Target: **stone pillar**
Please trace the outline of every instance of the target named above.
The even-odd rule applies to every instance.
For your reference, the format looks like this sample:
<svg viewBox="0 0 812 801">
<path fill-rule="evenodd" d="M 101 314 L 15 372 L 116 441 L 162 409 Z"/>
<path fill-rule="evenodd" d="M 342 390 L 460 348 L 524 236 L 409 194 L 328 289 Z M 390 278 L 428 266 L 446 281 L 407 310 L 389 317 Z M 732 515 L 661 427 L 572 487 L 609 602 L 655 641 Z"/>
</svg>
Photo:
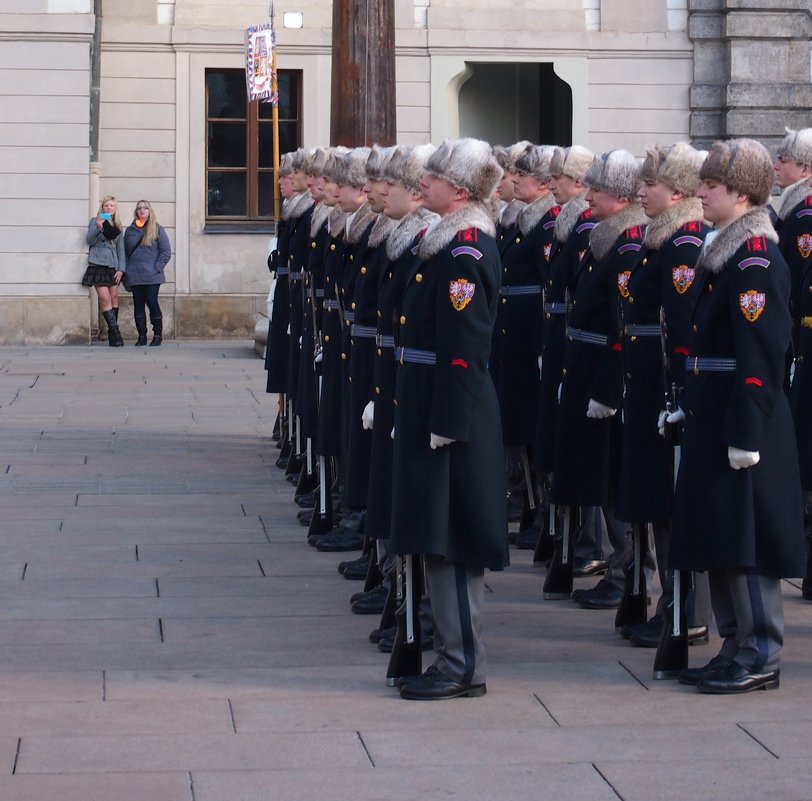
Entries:
<svg viewBox="0 0 812 801">
<path fill-rule="evenodd" d="M 717 138 L 752 137 L 770 146 L 776 143 L 784 136 L 784 126 L 798 128 L 812 126 L 812 87 L 810 83 L 810 38 L 812 34 L 812 13 L 804 0 L 689 0 L 689 36 L 694 44 L 694 81 L 690 94 L 691 119 L 690 130 L 694 144 L 706 147 Z"/>
<path fill-rule="evenodd" d="M 387 145 L 395 144 L 396 136 L 394 0 L 333 0 L 332 65 L 331 94 L 331 121 L 330 144 L 351 147 L 376 144 Z"/>
</svg>

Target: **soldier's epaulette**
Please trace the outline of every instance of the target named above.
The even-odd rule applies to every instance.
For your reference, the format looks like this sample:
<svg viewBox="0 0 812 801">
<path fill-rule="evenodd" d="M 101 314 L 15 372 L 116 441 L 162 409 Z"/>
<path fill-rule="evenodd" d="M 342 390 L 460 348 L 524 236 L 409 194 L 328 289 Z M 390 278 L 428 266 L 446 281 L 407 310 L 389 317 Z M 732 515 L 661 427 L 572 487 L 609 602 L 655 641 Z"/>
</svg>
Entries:
<svg viewBox="0 0 812 801">
<path fill-rule="evenodd" d="M 557 206 L 552 207 L 550 211 L 550 212 L 554 218 L 558 217 L 561 211 L 561 206 L 555 205 Z"/>
<path fill-rule="evenodd" d="M 693 232 L 701 232 L 701 221 L 692 221 L 685 224 L 681 229 L 685 234 L 674 238 L 674 245 L 678 247 L 687 244 L 697 247 L 701 247 L 703 243 L 703 238 L 693 235 Z"/>
<path fill-rule="evenodd" d="M 687 222 L 683 225 L 681 230 L 688 232 L 701 232 L 702 228 L 702 222 L 699 220 L 695 220 Z"/>
<path fill-rule="evenodd" d="M 805 201 L 805 205 L 812 206 L 812 194 L 811 194 L 806 197 Z"/>
<path fill-rule="evenodd" d="M 749 252 L 765 252 L 767 249 L 767 239 L 763 236 L 754 236 L 747 240 L 745 244 L 746 248 Z"/>
<path fill-rule="evenodd" d="M 579 221 L 575 228 L 575 232 L 579 234 L 586 230 L 590 230 L 598 224 L 592 220 L 592 213 L 591 209 L 587 208 L 579 216 L 578 221 Z"/>
<path fill-rule="evenodd" d="M 579 219 L 582 220 L 590 220 L 592 216 L 592 211 L 589 207 L 580 214 Z"/>
<path fill-rule="evenodd" d="M 799 209 L 795 214 L 797 219 L 812 215 L 812 208 L 808 208 L 812 205 L 812 193 L 806 197 L 803 203 L 804 208 Z"/>
<path fill-rule="evenodd" d="M 474 242 L 478 241 L 478 229 L 472 227 L 467 229 L 459 231 L 457 234 L 457 241 L 462 242 Z"/>
<path fill-rule="evenodd" d="M 642 226 L 637 225 L 632 227 L 625 230 L 624 235 L 627 239 L 635 240 L 643 238 L 644 232 Z"/>
</svg>

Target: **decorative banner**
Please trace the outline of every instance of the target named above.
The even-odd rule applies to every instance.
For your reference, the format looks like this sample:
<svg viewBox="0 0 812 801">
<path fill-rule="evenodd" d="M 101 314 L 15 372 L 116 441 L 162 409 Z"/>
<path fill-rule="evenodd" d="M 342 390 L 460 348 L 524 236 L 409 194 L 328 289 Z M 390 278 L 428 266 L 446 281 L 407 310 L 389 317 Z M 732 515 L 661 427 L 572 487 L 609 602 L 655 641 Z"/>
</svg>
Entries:
<svg viewBox="0 0 812 801">
<path fill-rule="evenodd" d="M 273 54 L 275 46 L 275 35 L 272 22 L 246 28 L 246 81 L 248 98 L 249 102 L 256 100 L 278 104 L 278 95 L 273 93 Z"/>
</svg>

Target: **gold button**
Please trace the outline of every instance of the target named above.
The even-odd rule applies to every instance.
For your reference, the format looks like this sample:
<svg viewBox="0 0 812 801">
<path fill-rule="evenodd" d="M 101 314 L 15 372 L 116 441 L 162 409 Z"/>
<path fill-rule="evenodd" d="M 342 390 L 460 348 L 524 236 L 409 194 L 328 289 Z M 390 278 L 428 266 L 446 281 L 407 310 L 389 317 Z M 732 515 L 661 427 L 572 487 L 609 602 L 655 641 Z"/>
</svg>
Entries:
<svg viewBox="0 0 812 801">
<path fill-rule="evenodd" d="M 375 387 L 375 393 L 379 395 L 381 394 L 381 391 L 379 387 Z"/>
<path fill-rule="evenodd" d="M 331 244 L 330 246 L 330 250 L 333 251 L 337 250 L 336 249 L 336 245 L 335 244 Z"/>
<path fill-rule="evenodd" d="M 331 279 L 328 275 L 325 280 L 329 283 L 331 280 Z"/>
<path fill-rule="evenodd" d="M 354 254 L 350 254 L 349 259 L 350 261 L 354 261 Z"/>
<path fill-rule="evenodd" d="M 577 301 L 573 300 L 572 303 L 573 308 L 577 303 Z"/>
<path fill-rule="evenodd" d="M 632 376 L 630 372 L 628 372 L 627 371 L 626 376 L 629 380 L 630 378 L 631 380 Z"/>
<path fill-rule="evenodd" d="M 397 399 L 396 398 L 393 402 L 395 406 L 399 406 L 399 403 Z"/>
<path fill-rule="evenodd" d="M 503 305 L 507 303 L 507 298 L 502 298 L 501 302 Z"/>
<path fill-rule="evenodd" d="M 521 242 L 521 237 L 516 237 L 515 241 L 517 244 Z"/>
<path fill-rule="evenodd" d="M 405 325 L 407 320 L 408 319 L 404 316 L 399 317 L 399 321 L 401 325 Z"/>
<path fill-rule="evenodd" d="M 389 272 L 388 277 L 390 280 L 393 276 L 393 273 L 391 272 Z"/>
<path fill-rule="evenodd" d="M 377 355 L 380 356 L 382 355 L 382 349 L 378 348 L 377 351 Z"/>
<path fill-rule="evenodd" d="M 354 344 L 354 339 L 351 338 L 350 341 L 351 346 L 355 345 Z"/>
<path fill-rule="evenodd" d="M 354 310 L 356 309 L 356 304 L 357 303 L 353 302 L 351 304 L 351 309 Z"/>
<path fill-rule="evenodd" d="M 592 272 L 593 268 L 591 264 L 588 268 L 588 272 Z"/>
<path fill-rule="evenodd" d="M 708 292 L 712 292 L 713 290 L 713 286 L 710 282 L 709 284 L 708 282 L 707 287 Z"/>
<path fill-rule="evenodd" d="M 698 330 L 698 328 L 696 324 L 695 323 L 692 327 L 694 332 L 697 332 Z"/>
<path fill-rule="evenodd" d="M 502 328 L 501 333 L 504 335 L 506 332 L 504 328 L 503 330 Z"/>
<path fill-rule="evenodd" d="M 645 258 L 642 260 L 642 264 L 645 265 L 647 264 L 647 258 Z"/>
<path fill-rule="evenodd" d="M 634 297 L 631 297 L 631 295 L 628 299 L 630 304 L 633 304 L 634 302 Z"/>
<path fill-rule="evenodd" d="M 342 352 L 341 354 L 341 358 L 342 360 L 346 360 L 347 356 L 346 353 Z"/>
<path fill-rule="evenodd" d="M 349 383 L 352 383 L 352 377 L 351 376 L 349 377 L 348 378 Z"/>
<path fill-rule="evenodd" d="M 567 375 L 567 369 L 565 368 L 563 369 L 562 370 L 562 375 Z"/>
<path fill-rule="evenodd" d="M 365 267 L 361 267 L 360 272 L 363 276 L 364 275 L 367 273 L 367 268 Z"/>
<path fill-rule="evenodd" d="M 508 269 L 507 271 L 507 267 L 505 267 L 504 269 L 503 267 L 503 272 L 506 273 L 507 273 Z"/>
<path fill-rule="evenodd" d="M 382 314 L 380 310 L 377 310 L 377 317 L 380 318 L 381 318 Z"/>
<path fill-rule="evenodd" d="M 329 335 L 325 335 L 324 337 L 324 341 L 325 343 L 329 343 L 330 339 Z"/>
<path fill-rule="evenodd" d="M 551 313 L 547 313 L 546 316 L 546 317 L 548 320 L 551 319 Z"/>
<path fill-rule="evenodd" d="M 415 276 L 415 281 L 418 283 L 422 282 L 423 278 L 422 274 L 418 273 Z"/>
<path fill-rule="evenodd" d="M 637 337 L 633 335 L 630 339 L 631 339 L 632 342 L 636 341 Z"/>
<path fill-rule="evenodd" d="M 316 248 L 316 243 L 317 242 L 313 241 L 311 243 L 311 248 L 314 249 Z"/>
</svg>

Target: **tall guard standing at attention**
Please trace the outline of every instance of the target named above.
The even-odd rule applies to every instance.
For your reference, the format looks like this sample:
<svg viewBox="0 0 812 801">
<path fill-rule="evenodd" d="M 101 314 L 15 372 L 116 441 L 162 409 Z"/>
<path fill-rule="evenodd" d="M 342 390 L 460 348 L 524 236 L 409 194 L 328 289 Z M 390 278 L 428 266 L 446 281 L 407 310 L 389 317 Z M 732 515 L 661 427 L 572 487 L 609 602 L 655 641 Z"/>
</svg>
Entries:
<svg viewBox="0 0 812 801">
<path fill-rule="evenodd" d="M 499 291 L 500 261 L 494 238 L 495 226 L 486 205 L 502 173 L 488 144 L 477 139 L 446 140 L 428 160 L 421 186 L 424 206 L 443 217 L 422 239 L 418 253 L 420 259 L 407 276 L 396 342 L 399 365 L 396 390 L 391 549 L 397 554 L 423 554 L 434 619 L 437 659 L 422 676 L 404 682 L 400 692 L 403 698 L 431 700 L 485 694 L 485 659 L 481 630 L 485 567 L 500 571 L 507 562 L 507 530 L 502 440 L 495 389 L 487 368 Z"/>
</svg>

